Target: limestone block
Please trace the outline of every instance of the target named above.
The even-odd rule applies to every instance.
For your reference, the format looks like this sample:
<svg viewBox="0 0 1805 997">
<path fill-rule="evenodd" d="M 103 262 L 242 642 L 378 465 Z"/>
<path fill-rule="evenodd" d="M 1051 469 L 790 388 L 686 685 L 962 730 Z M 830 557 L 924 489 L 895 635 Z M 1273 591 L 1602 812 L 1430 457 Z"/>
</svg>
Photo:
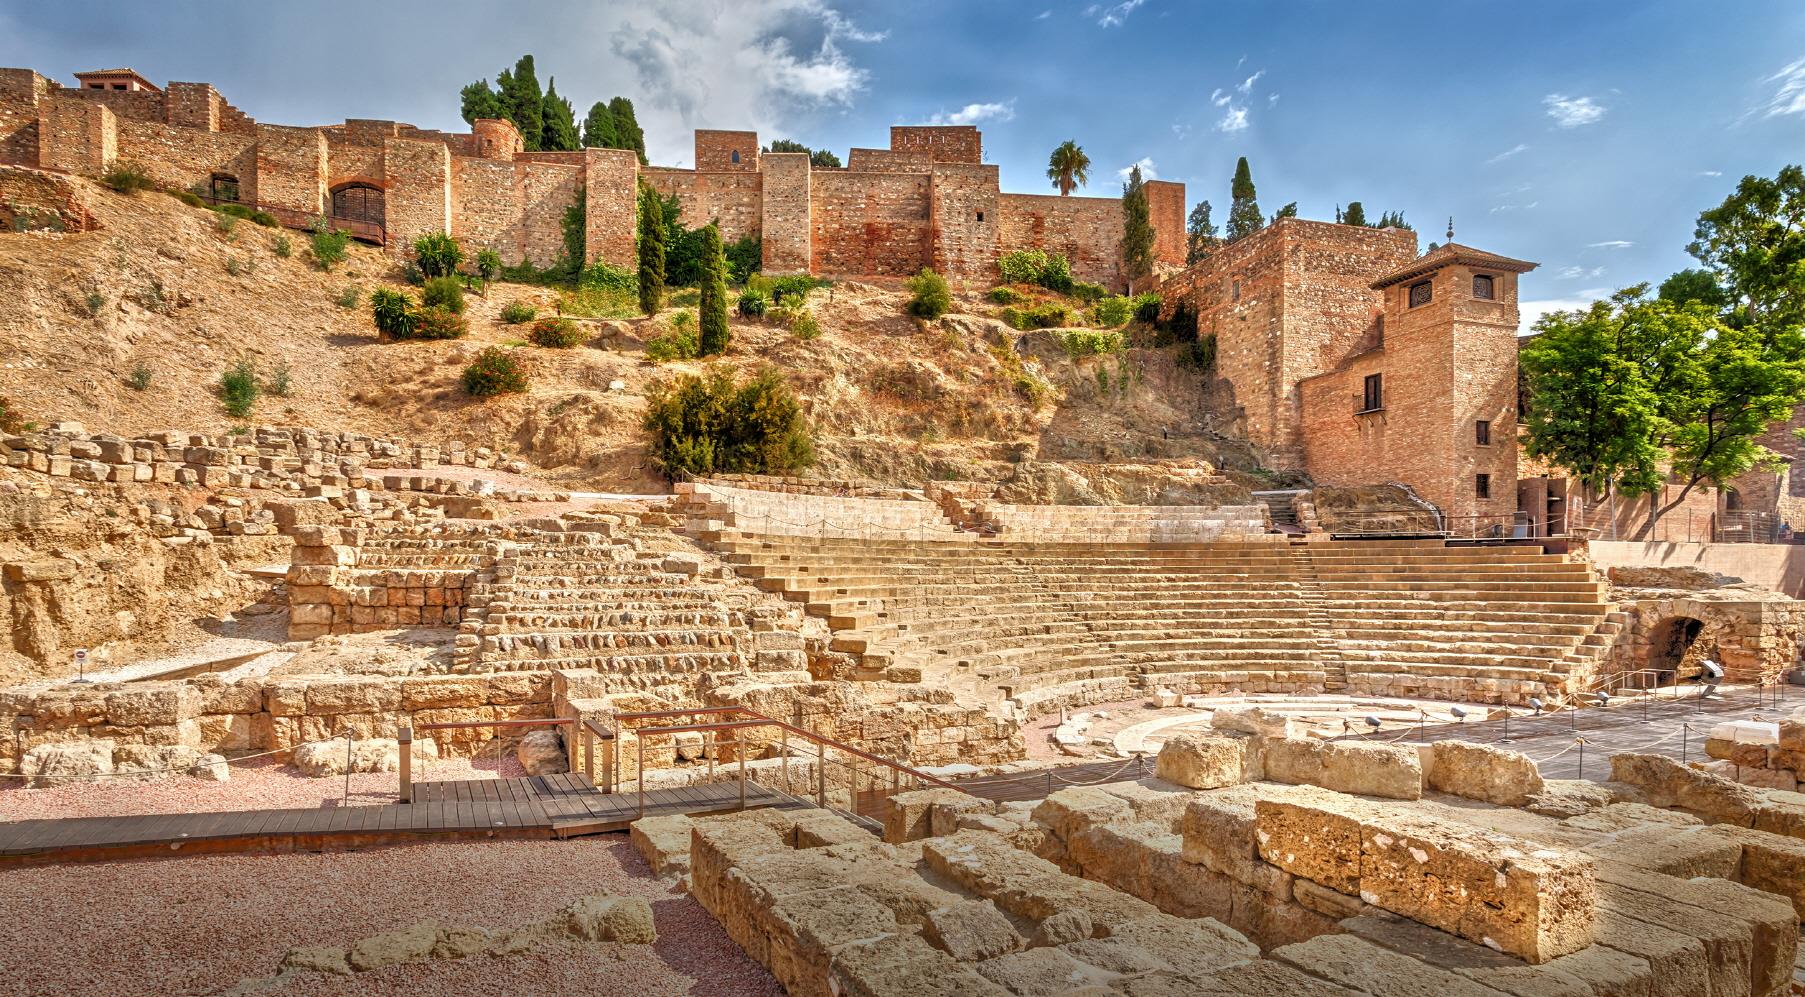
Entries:
<svg viewBox="0 0 1805 997">
<path fill-rule="evenodd" d="M 121 744 L 114 750 L 114 772 L 140 772 L 152 778 L 161 778 L 187 773 L 205 753 L 199 748 L 187 745 Z"/>
<path fill-rule="evenodd" d="M 1699 815 L 1710 821 L 1748 825 L 1752 821 L 1759 799 L 1753 791 L 1730 780 L 1693 769 L 1665 756 L 1646 754 L 1623 753 L 1612 756 L 1612 780 L 1632 785 L 1641 791 L 1650 805 L 1660 807 L 1676 807 Z"/>
<path fill-rule="evenodd" d="M 192 718 L 201 712 L 202 697 L 197 689 L 187 683 L 171 682 L 150 684 L 109 692 L 105 698 L 107 722 L 116 726 L 173 725 Z"/>
<path fill-rule="evenodd" d="M 1105 988 L 1115 974 L 1075 959 L 1061 948 L 1035 948 L 998 957 L 978 964 L 975 968 L 981 976 L 1015 994 L 1028 995 L 1056 995 L 1091 987 Z"/>
<path fill-rule="evenodd" d="M 634 848 L 646 861 L 655 875 L 682 874 L 689 872 L 690 860 L 691 832 L 696 822 L 684 814 L 658 817 L 649 817 L 633 822 L 630 826 L 630 841 Z"/>
<path fill-rule="evenodd" d="M 1038 924 L 1030 941 L 1031 947 L 1057 946 L 1093 937 L 1094 927 L 1088 914 L 1081 910 L 1066 910 L 1045 918 Z"/>
<path fill-rule="evenodd" d="M 1239 784 L 1252 778 L 1258 773 L 1250 774 L 1249 756 L 1259 742 L 1247 737 L 1213 736 L 1194 734 L 1181 734 L 1167 740 L 1162 746 L 1156 761 L 1156 773 L 1159 778 L 1193 789 L 1204 790 Z"/>
<path fill-rule="evenodd" d="M 989 901 L 971 901 L 936 909 L 928 913 L 922 936 L 931 944 L 962 962 L 974 962 L 992 958 L 1020 950 L 1026 944 L 1009 920 Z"/>
<path fill-rule="evenodd" d="M 869 843 L 873 840 L 869 832 L 834 813 L 818 811 L 803 811 L 797 816 L 791 832 L 793 848 L 802 849 L 824 848 L 844 844 Z"/>
<path fill-rule="evenodd" d="M 231 781 L 230 768 L 225 757 L 215 753 L 205 753 L 197 757 L 190 766 L 187 774 L 193 777 L 205 781 L 222 782 Z"/>
<path fill-rule="evenodd" d="M 1225 794 L 1213 794 L 1193 801 L 1187 809 L 1181 823 L 1183 861 L 1203 867 L 1267 894 L 1282 898 L 1289 896 L 1291 875 L 1260 859 L 1256 837 L 1255 798 L 1251 795 L 1232 797 Z"/>
<path fill-rule="evenodd" d="M 1098 933 L 1105 935 L 1121 924 L 1146 918 L 1158 912 L 1151 904 L 1096 883 L 1067 875 L 1047 861 L 1020 851 L 1002 837 L 987 832 L 964 830 L 950 837 L 927 839 L 922 848 L 928 867 L 978 895 L 992 900 L 1005 912 L 1038 921 L 1070 909 L 1084 910 Z"/>
<path fill-rule="evenodd" d="M 1704 830 L 1682 830 L 1667 826 L 1648 826 L 1625 830 L 1581 847 L 1582 852 L 1599 859 L 1619 862 L 1652 872 L 1683 878 L 1706 876 L 1729 879 L 1737 879 L 1743 852 L 1740 842 Z"/>
<path fill-rule="evenodd" d="M 573 935 L 592 941 L 610 941 L 626 944 L 654 944 L 657 939 L 652 908 L 645 898 L 598 895 L 583 898 L 569 906 L 565 911 L 567 928 Z"/>
<path fill-rule="evenodd" d="M 1779 748 L 1788 751 L 1805 752 L 1805 719 L 1794 717 L 1780 720 L 1778 724 L 1777 740 Z"/>
<path fill-rule="evenodd" d="M 1274 949 L 1272 958 L 1362 992 L 1379 993 L 1413 993 L 1451 997 L 1496 997 L 1497 991 L 1467 978 L 1381 947 L 1353 934 L 1320 935 L 1307 941 Z"/>
<path fill-rule="evenodd" d="M 352 772 L 393 772 L 399 769 L 399 743 L 393 738 L 371 738 L 351 741 L 348 753 L 346 740 L 338 739 L 304 744 L 294 750 L 290 761 L 304 776 L 321 777 L 343 775 L 348 770 Z M 420 738 L 412 742 L 413 761 L 416 765 L 439 758 L 436 744 L 432 739 Z"/>
<path fill-rule="evenodd" d="M 96 776 L 114 771 L 115 741 L 98 739 L 62 743 L 42 744 L 28 750 L 20 761 L 19 774 L 28 778 L 30 786 L 43 788 L 87 781 Z"/>
<path fill-rule="evenodd" d="M 568 758 L 562 735 L 556 729 L 541 729 L 531 731 L 523 736 L 516 747 L 516 756 L 528 776 L 536 776 L 569 772 Z"/>
<path fill-rule="evenodd" d="M 451 676 L 439 677 L 409 677 L 401 682 L 402 708 L 408 711 L 479 706 L 485 704 L 488 684 L 480 677 Z"/>
<path fill-rule="evenodd" d="M 1522 807 L 1544 790 L 1544 782 L 1533 760 L 1523 754 L 1477 743 L 1449 739 L 1434 743 L 1430 748 L 1424 777 L 1430 789 L 1452 795 L 1508 806 Z"/>
<path fill-rule="evenodd" d="M 358 941 L 348 950 L 348 962 L 356 970 L 367 971 L 401 963 L 424 960 L 429 956 L 438 939 L 438 928 L 430 922 L 423 922 L 406 929 L 369 936 Z"/>
<path fill-rule="evenodd" d="M 964 818 L 969 815 L 981 816 L 990 814 L 994 805 L 986 800 L 976 797 L 968 797 L 964 799 L 947 799 L 935 802 L 929 811 L 930 836 L 942 836 L 956 833 Z"/>
<path fill-rule="evenodd" d="M 1256 707 L 1242 707 L 1214 711 L 1211 715 L 1211 726 L 1219 730 L 1244 733 L 1261 737 L 1284 739 L 1301 737 L 1303 733 L 1296 721 L 1286 715 Z"/>
<path fill-rule="evenodd" d="M 1314 881 L 1330 889 L 1349 895 L 1359 895 L 1361 888 L 1361 824 L 1356 816 L 1335 811 L 1335 802 L 1304 803 L 1261 799 L 1254 804 L 1255 816 L 1252 838 L 1262 859 L 1287 873 Z"/>
<path fill-rule="evenodd" d="M 401 686 L 395 679 L 387 677 L 361 677 L 335 678 L 319 677 L 306 680 L 304 692 L 305 714 L 319 716 L 343 713 L 369 713 L 398 711 L 401 706 Z"/>
<path fill-rule="evenodd" d="M 1604 937 L 1609 945 L 1651 927 L 1696 939 L 1702 945 L 1704 957 L 1698 961 L 1709 984 L 1689 992 L 1772 994 L 1790 977 L 1798 940 L 1797 913 L 1784 898 L 1720 880 L 1685 880 L 1644 872 L 1611 862 L 1600 862 L 1597 869 L 1599 906 L 1632 923 Z"/>
<path fill-rule="evenodd" d="M 235 713 L 231 714 L 210 714 L 197 718 L 199 730 L 199 744 L 203 747 L 223 751 L 242 751 L 254 747 L 254 726 L 252 713 Z"/>
<path fill-rule="evenodd" d="M 1068 787 L 1050 795 L 1033 809 L 1032 816 L 1036 822 L 1050 829 L 1055 837 L 1062 841 L 1069 841 L 1075 836 L 1095 826 L 1131 819 L 1133 812 L 1132 807 L 1124 800 L 1094 787 Z"/>
<path fill-rule="evenodd" d="M 836 954 L 829 970 L 835 994 L 839 997 L 1007 997 L 1010 992 L 986 979 L 915 934 L 885 936 L 844 946 Z"/>
<path fill-rule="evenodd" d="M 1805 841 L 1759 830 L 1722 825 L 1714 825 L 1695 833 L 1696 837 L 1717 839 L 1737 849 L 1737 866 L 1732 875 L 1718 874 L 1718 878 L 1733 879 L 1747 886 L 1787 898 L 1793 905 L 1801 920 L 1805 922 Z"/>
<path fill-rule="evenodd" d="M 963 806 L 977 798 L 955 790 L 934 788 L 895 794 L 887 800 L 888 810 L 885 817 L 884 841 L 893 844 L 922 839 L 932 835 L 932 810 L 936 804 Z"/>
</svg>

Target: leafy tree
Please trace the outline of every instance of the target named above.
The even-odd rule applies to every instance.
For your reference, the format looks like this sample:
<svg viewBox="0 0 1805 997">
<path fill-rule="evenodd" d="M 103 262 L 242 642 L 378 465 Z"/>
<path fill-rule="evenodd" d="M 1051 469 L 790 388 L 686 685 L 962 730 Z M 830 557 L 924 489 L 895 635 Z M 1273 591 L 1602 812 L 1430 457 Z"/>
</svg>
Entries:
<svg viewBox="0 0 1805 997">
<path fill-rule="evenodd" d="M 616 148 L 631 149 L 637 153 L 642 164 L 647 162 L 644 134 L 637 122 L 633 105 L 630 99 L 620 96 L 616 96 L 610 100 L 608 107 L 615 123 L 617 142 Z"/>
<path fill-rule="evenodd" d="M 1220 241 L 1217 227 L 1211 219 L 1212 206 L 1208 200 L 1204 200 L 1194 207 L 1187 220 L 1187 241 L 1186 264 L 1192 265 L 1208 257 Z"/>
<path fill-rule="evenodd" d="M 1131 169 L 1129 180 L 1124 186 L 1122 198 L 1124 225 L 1122 248 L 1125 271 L 1131 292 L 1136 283 L 1151 274 L 1154 257 L 1155 232 L 1151 222 L 1149 201 L 1138 165 Z"/>
<path fill-rule="evenodd" d="M 532 152 L 542 149 L 544 105 L 542 93 L 536 78 L 533 57 L 529 54 L 521 57 L 512 70 L 505 70 L 498 76 L 499 98 L 504 117 L 513 122 L 521 133 L 525 149 Z"/>
<path fill-rule="evenodd" d="M 1053 186 L 1059 190 L 1062 196 L 1069 196 L 1074 187 L 1086 185 L 1091 161 L 1074 140 L 1067 140 L 1053 150 L 1049 160 L 1047 175 Z"/>
<path fill-rule="evenodd" d="M 1805 369 L 1798 330 L 1775 336 L 1727 324 L 1720 313 L 1701 301 L 1676 302 L 1648 295 L 1647 285 L 1637 285 L 1580 311 L 1549 314 L 1537 323 L 1537 338 L 1522 351 L 1521 360 L 1529 391 L 1526 453 L 1564 466 L 1596 493 L 1610 487 L 1628 496 L 1651 495 L 1651 514 L 1634 539 L 1643 539 L 1662 515 L 1677 507 L 1701 482 L 1719 483 L 1775 459 L 1757 440 L 1771 422 L 1784 420 L 1805 396 Z M 1662 505 L 1659 490 L 1670 481 L 1681 487 Z"/>
<path fill-rule="evenodd" d="M 1699 301 L 1720 312 L 1729 310 L 1730 298 L 1711 273 L 1700 269 L 1688 268 L 1675 273 L 1660 284 L 1657 291 L 1658 296 L 1664 300 L 1676 303 Z"/>
<path fill-rule="evenodd" d="M 808 466 L 815 460 L 809 431 L 799 403 L 780 374 L 768 367 L 741 384 L 725 365 L 712 365 L 704 375 L 684 375 L 658 385 L 648 396 L 643 425 L 652 437 L 650 452 L 657 466 L 670 478 L 721 473 L 782 473 Z"/>
<path fill-rule="evenodd" d="M 826 149 L 820 149 L 812 152 L 810 156 L 811 165 L 816 168 L 832 168 L 837 169 L 843 166 L 842 162 L 836 154 Z"/>
<path fill-rule="evenodd" d="M 1395 228 L 1414 231 L 1413 226 L 1406 222 L 1402 211 L 1390 211 L 1382 214 L 1375 227 L 1380 228 Z"/>
<path fill-rule="evenodd" d="M 584 146 L 590 148 L 618 148 L 616 126 L 608 106 L 605 102 L 597 101 L 591 107 L 584 121 L 582 141 Z"/>
<path fill-rule="evenodd" d="M 486 78 L 467 85 L 460 92 L 462 116 L 465 121 L 472 124 L 479 118 L 495 119 L 504 117 L 504 109 L 499 97 Z"/>
<path fill-rule="evenodd" d="M 802 143 L 787 139 L 775 139 L 765 147 L 765 152 L 784 153 L 796 153 L 811 154 L 811 149 Z"/>
<path fill-rule="evenodd" d="M 1788 329 L 1796 330 L 1805 318 L 1805 170 L 1798 165 L 1787 165 L 1773 179 L 1745 176 L 1735 191 L 1717 207 L 1701 213 L 1688 252 L 1700 261 L 1730 299 L 1729 322 L 1760 327 L 1771 336 Z"/>
<path fill-rule="evenodd" d="M 700 286 L 699 313 L 699 334 L 700 356 L 720 355 L 726 351 L 729 341 L 729 330 L 727 312 L 727 265 L 720 231 L 714 223 L 704 227 L 703 270 Z"/>
<path fill-rule="evenodd" d="M 654 188 L 647 184 L 641 184 L 638 208 L 638 294 L 641 310 L 647 315 L 656 315 L 662 303 L 665 286 L 666 247 L 668 235 L 664 212 L 664 204 Z"/>
<path fill-rule="evenodd" d="M 1296 217 L 1298 212 L 1297 202 L 1293 201 L 1288 203 L 1280 208 L 1272 217 L 1272 221 L 1276 222 L 1278 219 L 1285 218 Z"/>
<path fill-rule="evenodd" d="M 541 148 L 548 151 L 569 151 L 581 148 L 571 103 L 556 93 L 554 76 L 549 81 L 542 103 L 542 133 Z"/>
<path fill-rule="evenodd" d="M 1246 157 L 1239 157 L 1231 187 L 1231 210 L 1226 226 L 1226 240 L 1232 242 L 1252 234 L 1263 228 L 1264 220 L 1256 199 L 1256 191 Z"/>
<path fill-rule="evenodd" d="M 929 320 L 937 319 L 952 309 L 952 304 L 950 288 L 945 278 L 930 268 L 924 268 L 908 280 L 907 286 L 913 295 L 906 308 L 912 315 Z"/>
<path fill-rule="evenodd" d="M 1364 226 L 1368 225 L 1362 202 L 1354 201 L 1349 203 L 1347 207 L 1338 220 L 1343 224 L 1355 226 Z"/>
</svg>

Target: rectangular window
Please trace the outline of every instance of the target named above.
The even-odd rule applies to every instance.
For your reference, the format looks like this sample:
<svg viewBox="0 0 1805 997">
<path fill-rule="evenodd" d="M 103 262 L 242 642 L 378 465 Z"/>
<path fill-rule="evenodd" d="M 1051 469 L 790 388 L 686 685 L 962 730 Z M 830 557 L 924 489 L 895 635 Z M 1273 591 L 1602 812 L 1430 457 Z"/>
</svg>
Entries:
<svg viewBox="0 0 1805 997">
<path fill-rule="evenodd" d="M 113 89 L 118 91 L 122 91 L 127 89 L 127 84 L 113 84 Z"/>
<path fill-rule="evenodd" d="M 89 84 L 89 88 L 94 89 L 101 90 L 105 90 L 105 85 L 98 83 Z"/>
<path fill-rule="evenodd" d="M 1408 306 L 1414 308 L 1431 303 L 1433 294 L 1432 281 L 1425 280 L 1410 285 L 1408 291 Z"/>
<path fill-rule="evenodd" d="M 1477 420 L 1475 424 L 1476 438 L 1476 444 L 1482 446 L 1486 446 L 1491 444 L 1490 431 L 1491 425 L 1489 420 Z"/>
<path fill-rule="evenodd" d="M 1494 278 L 1488 275 L 1474 275 L 1472 279 L 1472 295 L 1475 299 L 1488 300 L 1494 300 Z"/>
<path fill-rule="evenodd" d="M 1477 498 L 1482 499 L 1490 499 L 1490 475 L 1482 473 L 1475 476 L 1475 493 Z"/>
<path fill-rule="evenodd" d="M 1383 389 L 1382 374 L 1376 373 L 1365 376 L 1364 381 L 1361 411 L 1365 412 L 1377 410 L 1383 407 Z"/>
</svg>

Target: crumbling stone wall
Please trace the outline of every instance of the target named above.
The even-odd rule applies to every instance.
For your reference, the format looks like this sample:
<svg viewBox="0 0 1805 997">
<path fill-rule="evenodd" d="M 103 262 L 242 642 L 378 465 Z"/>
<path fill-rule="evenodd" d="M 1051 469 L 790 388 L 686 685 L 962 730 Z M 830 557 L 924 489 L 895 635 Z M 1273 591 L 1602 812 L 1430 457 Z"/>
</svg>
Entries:
<svg viewBox="0 0 1805 997">
<path fill-rule="evenodd" d="M 930 176 L 921 174 L 864 174 L 823 170 L 810 176 L 810 213 L 812 220 L 812 270 L 818 273 L 905 276 L 918 272 L 930 260 Z"/>
<path fill-rule="evenodd" d="M 37 170 L 0 166 L 0 231 L 51 229 L 68 232 L 89 231 L 100 227 L 68 178 Z"/>
<path fill-rule="evenodd" d="M 55 87 L 54 83 L 27 69 L 0 69 L 0 163 L 34 167 L 39 166 L 39 105 Z"/>
</svg>

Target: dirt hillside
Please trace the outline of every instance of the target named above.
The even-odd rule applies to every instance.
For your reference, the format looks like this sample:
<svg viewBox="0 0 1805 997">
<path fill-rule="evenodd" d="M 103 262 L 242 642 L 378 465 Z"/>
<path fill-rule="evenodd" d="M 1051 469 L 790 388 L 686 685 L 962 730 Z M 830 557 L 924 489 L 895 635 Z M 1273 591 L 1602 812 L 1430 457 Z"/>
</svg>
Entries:
<svg viewBox="0 0 1805 997">
<path fill-rule="evenodd" d="M 131 434 L 176 428 L 210 432 L 243 423 L 313 426 L 493 446 L 524 456 L 568 487 L 657 492 L 664 484 L 646 465 L 640 418 L 645 393 L 660 379 L 701 364 L 651 362 L 642 346 L 670 317 L 591 322 L 596 335 L 585 347 L 560 351 L 519 345 L 525 329 L 500 322 L 501 307 L 517 299 L 549 311 L 557 297 L 551 289 L 501 283 L 469 301 L 470 336 L 443 342 L 381 343 L 368 316 L 368 292 L 383 285 L 406 289 L 399 267 L 373 247 L 353 246 L 349 261 L 326 273 L 308 259 L 305 235 L 238 222 L 226 232 L 214 213 L 154 192 L 128 196 L 78 180 L 79 195 L 102 227 L 89 233 L 0 233 L 0 391 L 27 420 L 84 422 L 90 430 Z M 1157 470 L 1104 466 L 1203 461 L 1266 482 L 1251 451 L 1215 431 L 1231 424 L 1208 376 L 1178 367 L 1172 349 L 1136 348 L 1074 361 L 1053 332 L 1020 333 L 1004 325 L 979 289 L 955 294 L 955 313 L 928 324 L 906 316 L 901 287 L 842 281 L 810 299 L 823 335 L 805 342 L 778 325 L 734 319 L 729 365 L 776 365 L 802 396 L 817 432 L 818 474 L 916 483 L 929 478 L 1011 479 L 1024 500 L 1105 501 L 1158 495 Z M 458 388 L 459 373 L 482 348 L 511 343 L 530 359 L 531 392 L 489 401 L 470 399 Z M 294 385 L 288 397 L 264 396 L 248 420 L 229 417 L 216 395 L 220 372 L 244 358 L 267 374 L 286 364 Z M 1038 406 L 1020 383 L 1024 374 L 1051 387 Z M 137 391 L 130 379 L 142 365 L 151 383 Z M 359 292 L 356 308 L 337 303 L 353 287 Z M 293 250 L 284 258 L 276 247 L 285 234 Z"/>
</svg>

